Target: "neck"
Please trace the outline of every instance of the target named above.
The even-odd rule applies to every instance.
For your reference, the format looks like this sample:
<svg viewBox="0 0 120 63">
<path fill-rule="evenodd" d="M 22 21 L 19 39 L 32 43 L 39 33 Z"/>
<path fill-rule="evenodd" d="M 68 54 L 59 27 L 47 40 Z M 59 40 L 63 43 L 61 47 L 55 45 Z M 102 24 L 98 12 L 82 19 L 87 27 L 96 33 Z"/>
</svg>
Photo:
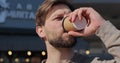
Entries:
<svg viewBox="0 0 120 63">
<path fill-rule="evenodd" d="M 73 54 L 72 48 L 56 48 L 50 45 L 51 44 L 46 44 L 47 50 L 48 55 L 46 63 L 69 63 L 70 59 L 72 58 Z M 47 41 L 47 43 L 48 43 L 48 42 Z"/>
</svg>

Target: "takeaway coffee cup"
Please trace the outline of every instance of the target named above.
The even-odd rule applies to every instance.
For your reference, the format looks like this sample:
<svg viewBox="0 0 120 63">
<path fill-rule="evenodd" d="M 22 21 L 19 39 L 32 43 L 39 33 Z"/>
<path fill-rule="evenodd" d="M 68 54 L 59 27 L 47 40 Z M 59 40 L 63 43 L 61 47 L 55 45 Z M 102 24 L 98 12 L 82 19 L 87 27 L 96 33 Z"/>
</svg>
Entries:
<svg viewBox="0 0 120 63">
<path fill-rule="evenodd" d="M 79 18 L 76 18 L 75 22 L 70 22 L 68 18 L 69 17 L 64 17 L 66 18 L 63 18 L 62 24 L 64 31 L 78 31 L 82 30 L 86 27 L 87 23 L 86 19 L 84 18 L 83 17 L 81 21 L 80 22 Z"/>
</svg>

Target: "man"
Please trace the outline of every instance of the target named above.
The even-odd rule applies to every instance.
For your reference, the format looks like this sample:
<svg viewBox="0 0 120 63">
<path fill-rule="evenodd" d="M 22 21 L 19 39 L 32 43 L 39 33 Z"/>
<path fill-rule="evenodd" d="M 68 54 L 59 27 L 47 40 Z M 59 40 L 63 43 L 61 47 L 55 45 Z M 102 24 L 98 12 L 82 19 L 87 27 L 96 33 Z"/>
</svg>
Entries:
<svg viewBox="0 0 120 63">
<path fill-rule="evenodd" d="M 46 46 L 48 55 L 46 61 L 43 63 L 120 63 L 120 44 L 120 31 L 115 28 L 109 21 L 107 21 L 100 16 L 95 10 L 89 7 L 85 7 L 77 9 L 73 11 L 73 9 L 70 3 L 64 0 L 45 0 L 41 6 L 38 10 L 36 16 L 36 31 L 39 36 L 45 41 Z M 109 53 L 114 56 L 114 59 L 110 60 L 106 60 L 102 61 L 97 58 L 88 58 L 79 54 L 77 54 L 72 51 L 72 47 L 75 45 L 76 41 L 75 37 L 83 36 L 88 36 L 92 35 L 95 34 L 102 39 L 105 45 L 108 50 Z M 74 22 L 77 17 L 81 20 L 83 17 L 83 16 L 87 19 L 88 23 L 86 28 L 85 26 L 85 29 L 79 32 L 72 31 L 66 32 L 64 32 L 62 25 L 62 18 L 66 16 L 70 18 L 68 19 L 72 22 Z M 110 30 L 111 29 L 113 30 Z"/>
</svg>

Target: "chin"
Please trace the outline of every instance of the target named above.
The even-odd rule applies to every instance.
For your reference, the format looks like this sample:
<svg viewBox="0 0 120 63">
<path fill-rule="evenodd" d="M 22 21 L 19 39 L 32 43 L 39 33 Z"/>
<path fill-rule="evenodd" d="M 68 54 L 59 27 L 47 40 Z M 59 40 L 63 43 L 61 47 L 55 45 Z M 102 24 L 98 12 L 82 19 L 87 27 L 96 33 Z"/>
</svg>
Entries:
<svg viewBox="0 0 120 63">
<path fill-rule="evenodd" d="M 75 37 L 72 36 L 67 33 L 63 33 L 63 34 L 60 35 L 62 36 L 57 37 L 53 40 L 49 40 L 50 44 L 55 47 L 62 48 L 71 48 L 76 44 L 76 40 Z"/>
</svg>

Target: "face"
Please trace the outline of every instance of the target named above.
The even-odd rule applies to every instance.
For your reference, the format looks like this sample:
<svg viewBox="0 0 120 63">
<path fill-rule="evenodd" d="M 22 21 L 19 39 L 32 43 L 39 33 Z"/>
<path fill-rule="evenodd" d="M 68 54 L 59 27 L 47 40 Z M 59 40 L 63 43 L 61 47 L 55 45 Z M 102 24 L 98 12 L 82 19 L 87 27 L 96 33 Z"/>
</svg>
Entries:
<svg viewBox="0 0 120 63">
<path fill-rule="evenodd" d="M 52 46 L 56 47 L 65 48 L 69 48 L 73 46 L 74 46 L 75 42 L 76 44 L 75 38 L 67 34 L 69 33 L 65 32 L 64 31 L 62 27 L 62 20 L 65 15 L 71 12 L 71 11 L 68 6 L 62 4 L 58 4 L 60 5 L 53 6 L 51 10 L 49 12 L 46 19 L 45 26 L 43 27 L 44 29 L 45 37 L 47 42 L 49 42 Z"/>
</svg>

